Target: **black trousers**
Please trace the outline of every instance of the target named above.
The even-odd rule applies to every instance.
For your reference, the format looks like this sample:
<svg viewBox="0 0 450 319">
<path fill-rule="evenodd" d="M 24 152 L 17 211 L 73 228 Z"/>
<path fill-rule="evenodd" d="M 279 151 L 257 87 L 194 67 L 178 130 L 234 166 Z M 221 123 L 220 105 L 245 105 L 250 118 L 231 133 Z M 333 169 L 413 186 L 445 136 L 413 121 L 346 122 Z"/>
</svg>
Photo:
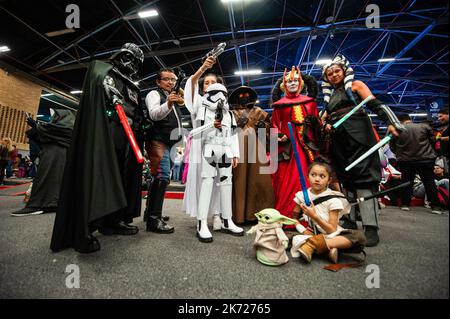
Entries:
<svg viewBox="0 0 450 319">
<path fill-rule="evenodd" d="M 434 181 L 434 159 L 429 161 L 403 162 L 397 162 L 398 167 L 402 175 L 402 183 L 414 180 L 416 174 L 419 175 L 424 185 L 428 200 L 430 201 L 432 207 L 439 207 L 440 203 L 437 194 L 437 189 L 436 185 Z M 412 194 L 413 189 L 412 185 L 402 189 L 402 206 L 409 206 Z"/>
<path fill-rule="evenodd" d="M 0 160 L 0 184 L 2 184 L 5 177 L 5 170 L 8 163 L 8 161 L 6 160 Z"/>
</svg>

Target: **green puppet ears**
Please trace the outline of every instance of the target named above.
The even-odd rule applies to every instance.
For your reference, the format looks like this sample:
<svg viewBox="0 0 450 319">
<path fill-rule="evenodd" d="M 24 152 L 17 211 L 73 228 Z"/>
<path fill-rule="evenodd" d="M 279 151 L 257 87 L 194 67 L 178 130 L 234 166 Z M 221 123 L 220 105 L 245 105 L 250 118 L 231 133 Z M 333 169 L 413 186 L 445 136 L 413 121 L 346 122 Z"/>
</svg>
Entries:
<svg viewBox="0 0 450 319">
<path fill-rule="evenodd" d="M 277 222 L 278 222 L 285 225 L 293 225 L 298 223 L 298 221 L 282 215 L 276 210 L 272 208 L 266 208 L 255 214 L 259 222 L 266 224 L 271 224 Z"/>
</svg>

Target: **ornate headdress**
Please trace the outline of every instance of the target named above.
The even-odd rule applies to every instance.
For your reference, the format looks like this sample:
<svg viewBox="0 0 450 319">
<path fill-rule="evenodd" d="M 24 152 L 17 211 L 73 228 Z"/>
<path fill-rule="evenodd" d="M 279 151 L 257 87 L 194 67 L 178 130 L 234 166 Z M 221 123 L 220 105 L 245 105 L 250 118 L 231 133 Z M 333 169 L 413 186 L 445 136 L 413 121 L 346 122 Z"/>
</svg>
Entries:
<svg viewBox="0 0 450 319">
<path fill-rule="evenodd" d="M 304 84 L 300 70 L 300 69 L 301 68 L 292 66 L 291 70 L 288 74 L 287 72 L 287 68 L 286 67 L 284 71 L 282 84 L 280 86 L 281 91 L 285 93 L 287 95 L 298 95 L 302 90 L 304 86 Z M 298 91 L 294 93 L 288 92 L 286 92 L 286 82 L 290 80 L 295 80 L 293 79 L 298 79 L 299 85 L 297 90 Z"/>
<path fill-rule="evenodd" d="M 301 72 L 299 67 L 292 66 L 291 70 L 288 74 L 286 69 L 285 69 L 283 77 L 278 79 L 272 90 L 272 103 L 278 101 L 281 97 L 282 92 L 287 94 L 285 95 L 293 95 L 286 91 L 285 87 L 287 79 L 288 81 L 291 77 L 299 79 L 299 85 L 298 92 L 294 95 L 298 95 L 302 90 L 306 89 L 307 92 L 306 95 L 315 99 L 318 94 L 318 89 L 317 82 L 315 78 L 309 75 L 305 74 Z"/>
<path fill-rule="evenodd" d="M 326 75 L 326 72 L 328 68 L 334 65 L 338 65 L 342 67 L 345 75 L 344 81 L 344 85 L 346 93 L 351 100 L 356 104 L 352 92 L 352 85 L 354 78 L 354 72 L 350 65 L 349 61 L 341 54 L 338 54 L 331 62 L 323 66 L 322 75 L 323 78 L 322 83 L 322 90 L 324 97 L 324 104 L 328 105 L 331 95 L 332 85 L 330 84 Z"/>
</svg>

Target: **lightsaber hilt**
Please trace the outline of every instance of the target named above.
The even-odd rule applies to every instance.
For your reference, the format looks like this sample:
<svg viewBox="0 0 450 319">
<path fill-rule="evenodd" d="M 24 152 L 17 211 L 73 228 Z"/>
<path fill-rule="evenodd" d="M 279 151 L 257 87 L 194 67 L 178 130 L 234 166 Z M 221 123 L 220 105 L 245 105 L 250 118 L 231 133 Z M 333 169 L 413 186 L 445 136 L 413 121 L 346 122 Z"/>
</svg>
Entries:
<svg viewBox="0 0 450 319">
<path fill-rule="evenodd" d="M 395 190 L 403 188 L 411 185 L 411 183 L 413 182 L 409 181 L 398 185 L 382 191 L 378 192 L 366 197 L 362 197 L 355 200 L 357 201 L 351 203 L 351 206 L 353 206 L 365 201 L 382 196 Z"/>
</svg>

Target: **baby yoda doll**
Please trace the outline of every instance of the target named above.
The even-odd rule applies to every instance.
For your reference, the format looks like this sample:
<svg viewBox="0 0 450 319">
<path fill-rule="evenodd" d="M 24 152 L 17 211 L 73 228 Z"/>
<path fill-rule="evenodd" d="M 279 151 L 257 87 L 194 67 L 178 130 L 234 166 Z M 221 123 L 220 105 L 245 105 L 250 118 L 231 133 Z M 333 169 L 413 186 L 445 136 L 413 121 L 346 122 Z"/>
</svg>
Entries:
<svg viewBox="0 0 450 319">
<path fill-rule="evenodd" d="M 263 264 L 271 266 L 279 266 L 288 262 L 289 260 L 285 250 L 287 248 L 289 240 L 282 229 L 282 225 L 293 225 L 299 222 L 295 220 L 282 215 L 276 210 L 271 208 L 267 208 L 255 214 L 258 220 L 258 224 L 252 227 L 246 234 L 252 234 L 256 232 L 255 240 L 253 246 L 256 251 L 256 259 Z"/>
</svg>

